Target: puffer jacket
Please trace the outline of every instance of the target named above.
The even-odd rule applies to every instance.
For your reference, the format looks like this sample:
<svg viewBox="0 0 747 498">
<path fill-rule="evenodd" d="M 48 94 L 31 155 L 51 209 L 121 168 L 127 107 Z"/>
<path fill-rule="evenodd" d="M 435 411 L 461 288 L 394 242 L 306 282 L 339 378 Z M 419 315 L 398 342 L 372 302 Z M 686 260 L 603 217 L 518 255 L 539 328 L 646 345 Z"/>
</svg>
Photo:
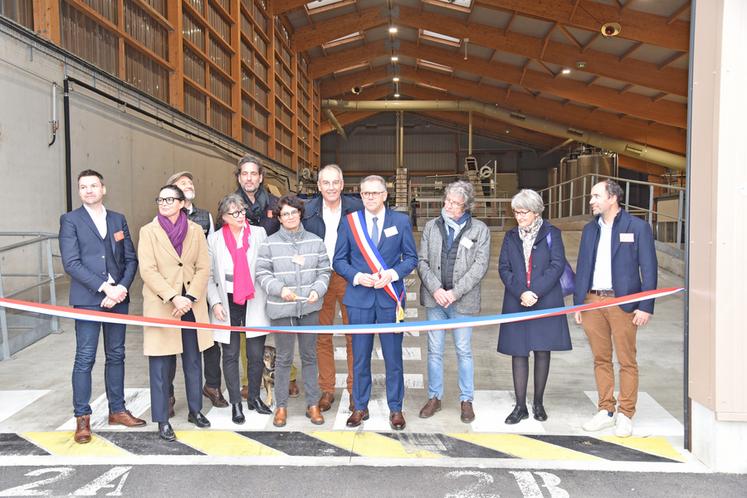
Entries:
<svg viewBox="0 0 747 498">
<path fill-rule="evenodd" d="M 313 312 L 321 310 L 324 296 L 328 289 L 331 268 L 325 245 L 322 239 L 304 229 L 302 224 L 296 232 L 291 232 L 282 227 L 274 234 L 266 239 L 260 246 L 256 264 L 256 280 L 267 294 L 267 316 L 272 319 L 292 317 L 301 317 Z M 285 286 L 302 298 L 307 298 L 312 291 L 316 291 L 319 298 L 315 303 L 309 303 L 304 300 L 284 301 L 281 297 L 281 291 Z"/>
</svg>

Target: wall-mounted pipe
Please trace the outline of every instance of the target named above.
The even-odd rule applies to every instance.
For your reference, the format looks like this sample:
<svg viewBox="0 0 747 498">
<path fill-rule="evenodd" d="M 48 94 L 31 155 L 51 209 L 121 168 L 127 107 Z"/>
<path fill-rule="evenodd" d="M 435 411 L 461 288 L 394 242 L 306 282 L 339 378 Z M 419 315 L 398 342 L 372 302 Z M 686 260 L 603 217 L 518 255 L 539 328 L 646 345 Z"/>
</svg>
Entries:
<svg viewBox="0 0 747 498">
<path fill-rule="evenodd" d="M 339 135 L 341 135 L 345 139 L 347 139 L 347 135 L 344 129 L 334 114 L 331 109 L 325 109 L 325 113 L 327 116 L 330 122 L 337 131 Z"/>
<path fill-rule="evenodd" d="M 73 200 L 72 197 L 72 163 L 71 140 L 70 120 L 69 85 L 69 78 L 65 78 L 63 86 L 63 108 L 65 156 L 65 174 L 66 196 L 66 212 L 72 211 Z"/>
<path fill-rule="evenodd" d="M 576 129 L 562 124 L 537 118 L 491 105 L 470 101 L 347 101 L 326 99 L 321 102 L 324 109 L 341 109 L 352 111 L 429 111 L 474 112 L 527 129 L 591 145 L 672 169 L 684 170 L 686 166 L 686 157 L 645 145 L 606 136 L 598 133 Z"/>
<path fill-rule="evenodd" d="M 55 81 L 52 85 L 51 99 L 52 105 L 52 113 L 50 123 L 51 132 L 52 138 L 48 145 L 50 147 L 55 143 L 56 139 L 56 135 L 59 128 L 59 121 L 57 115 L 57 92 L 58 86 Z"/>
<path fill-rule="evenodd" d="M 472 156 L 473 152 L 473 115 L 471 111 L 468 114 L 468 156 Z M 466 50 L 466 44 L 465 47 Z"/>
</svg>

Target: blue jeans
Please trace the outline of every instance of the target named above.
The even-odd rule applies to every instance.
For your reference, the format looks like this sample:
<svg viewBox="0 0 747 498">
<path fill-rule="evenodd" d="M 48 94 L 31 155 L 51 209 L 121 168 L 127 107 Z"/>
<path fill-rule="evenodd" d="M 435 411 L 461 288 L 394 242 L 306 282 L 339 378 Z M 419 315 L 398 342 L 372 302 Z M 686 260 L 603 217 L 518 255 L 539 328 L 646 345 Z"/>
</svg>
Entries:
<svg viewBox="0 0 747 498">
<path fill-rule="evenodd" d="M 124 395 L 125 325 L 82 320 L 75 320 L 76 342 L 76 351 L 72 375 L 73 405 L 75 416 L 91 415 L 92 411 L 90 405 L 92 382 L 91 374 L 96 358 L 100 332 L 103 326 L 104 349 L 106 358 L 104 371 L 105 387 L 110 413 L 117 413 L 125 410 Z M 128 310 L 128 303 L 120 303 L 111 308 L 111 312 L 127 314 Z M 108 311 L 97 306 L 76 306 L 77 309 L 84 309 L 98 311 Z"/>
<path fill-rule="evenodd" d="M 474 394 L 474 368 L 471 344 L 472 327 L 452 329 L 457 356 L 458 374 L 458 381 L 461 394 L 460 401 L 472 401 Z M 442 330 L 428 331 L 428 399 L 435 398 L 441 400 L 443 396 L 443 359 L 446 331 Z M 434 308 L 427 308 L 427 320 L 442 320 L 462 318 L 470 316 L 458 313 L 453 305 L 447 308 L 438 306 Z"/>
</svg>

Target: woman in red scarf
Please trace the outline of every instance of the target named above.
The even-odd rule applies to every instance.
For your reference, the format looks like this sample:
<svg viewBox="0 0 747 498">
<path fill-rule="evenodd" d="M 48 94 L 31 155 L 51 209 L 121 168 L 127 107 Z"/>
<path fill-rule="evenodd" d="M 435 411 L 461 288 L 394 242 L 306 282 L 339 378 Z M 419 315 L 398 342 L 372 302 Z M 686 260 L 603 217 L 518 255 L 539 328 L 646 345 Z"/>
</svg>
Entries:
<svg viewBox="0 0 747 498">
<path fill-rule="evenodd" d="M 208 238 L 209 251 L 211 262 L 211 276 L 208 286 L 208 299 L 211 323 L 236 326 L 269 326 L 270 322 L 265 313 L 266 295 L 260 287 L 254 285 L 255 263 L 259 246 L 267 237 L 265 230 L 260 226 L 250 226 L 245 216 L 246 207 L 240 196 L 234 193 L 226 196 L 219 203 L 218 214 L 223 223 L 223 227 Z M 241 389 L 239 368 L 240 346 L 243 335 L 236 332 L 214 331 L 214 340 L 222 344 L 223 369 L 232 409 L 232 419 L 235 424 L 243 424 L 245 420 L 242 408 Z M 265 415 L 272 414 L 271 410 L 260 398 L 260 387 L 262 375 L 264 346 L 266 333 L 246 333 L 249 384 L 247 405 L 249 409 Z"/>
<path fill-rule="evenodd" d="M 158 212 L 156 219 L 141 228 L 138 248 L 139 268 L 143 283 L 143 315 L 147 317 L 175 319 L 194 322 L 205 322 L 209 321 L 206 297 L 206 288 L 210 273 L 207 244 L 201 226 L 188 220 L 184 211 L 185 195 L 176 185 L 168 185 L 161 188 L 156 201 Z M 169 390 L 172 380 L 171 373 L 175 367 L 176 355 L 181 353 L 189 413 L 188 421 L 199 427 L 209 427 L 210 423 L 202 413 L 202 365 L 200 352 L 213 345 L 212 333 L 208 330 L 144 327 L 144 354 L 149 357 L 149 364 L 152 419 L 159 425 L 159 437 L 172 442 L 176 437 L 169 421 Z"/>
</svg>

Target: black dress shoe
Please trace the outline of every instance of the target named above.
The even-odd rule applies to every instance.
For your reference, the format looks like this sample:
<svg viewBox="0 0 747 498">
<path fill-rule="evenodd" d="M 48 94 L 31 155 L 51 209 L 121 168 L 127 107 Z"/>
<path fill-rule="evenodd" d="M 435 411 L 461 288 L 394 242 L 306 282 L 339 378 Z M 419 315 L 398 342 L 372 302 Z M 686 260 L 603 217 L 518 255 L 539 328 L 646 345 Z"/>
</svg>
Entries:
<svg viewBox="0 0 747 498">
<path fill-rule="evenodd" d="M 160 421 L 158 424 L 158 434 L 160 438 L 166 441 L 171 442 L 175 441 L 176 437 L 173 429 L 169 422 L 161 423 Z"/>
<path fill-rule="evenodd" d="M 513 425 L 519 423 L 520 421 L 528 418 L 528 411 L 526 405 L 521 405 L 523 406 L 516 405 L 511 413 L 505 420 L 505 424 Z"/>
<path fill-rule="evenodd" d="M 256 410 L 260 414 L 268 415 L 272 414 L 272 410 L 262 401 L 260 397 L 255 398 L 247 401 L 247 405 L 250 410 Z"/>
<path fill-rule="evenodd" d="M 240 425 L 245 423 L 245 417 L 243 413 L 242 404 L 240 403 L 233 403 L 232 406 L 232 421 L 236 424 Z"/>
<path fill-rule="evenodd" d="M 546 421 L 548 417 L 545 410 L 543 404 L 538 404 L 540 405 L 533 405 L 533 417 L 535 420 L 542 421 Z"/>
<path fill-rule="evenodd" d="M 200 412 L 190 412 L 188 416 L 188 422 L 192 423 L 199 428 L 206 428 L 211 426 L 209 420 Z"/>
</svg>

